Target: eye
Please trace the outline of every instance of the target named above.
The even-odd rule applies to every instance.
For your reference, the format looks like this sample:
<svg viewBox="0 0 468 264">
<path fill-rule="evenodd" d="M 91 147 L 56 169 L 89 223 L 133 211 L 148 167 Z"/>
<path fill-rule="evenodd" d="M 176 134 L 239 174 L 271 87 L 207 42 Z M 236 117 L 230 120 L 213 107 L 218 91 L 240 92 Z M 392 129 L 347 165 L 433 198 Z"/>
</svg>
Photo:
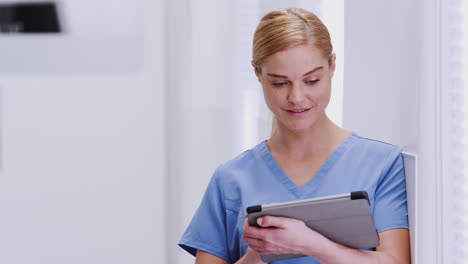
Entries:
<svg viewBox="0 0 468 264">
<path fill-rule="evenodd" d="M 287 84 L 287 82 L 276 82 L 271 84 L 276 87 L 281 87 Z"/>
<path fill-rule="evenodd" d="M 314 79 L 316 80 L 310 80 L 306 82 L 306 83 L 310 85 L 313 85 L 321 80 L 317 79 Z"/>
</svg>

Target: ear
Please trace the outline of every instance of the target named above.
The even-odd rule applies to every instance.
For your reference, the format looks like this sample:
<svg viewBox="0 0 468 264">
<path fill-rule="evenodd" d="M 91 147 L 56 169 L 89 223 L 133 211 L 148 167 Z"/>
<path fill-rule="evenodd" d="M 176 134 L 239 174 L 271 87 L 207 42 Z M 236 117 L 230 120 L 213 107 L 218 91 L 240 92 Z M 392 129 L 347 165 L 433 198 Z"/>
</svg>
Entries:
<svg viewBox="0 0 468 264">
<path fill-rule="evenodd" d="M 330 57 L 328 62 L 329 64 L 330 71 L 331 75 L 331 77 L 333 77 L 336 67 L 336 55 L 334 52 Z"/>
<path fill-rule="evenodd" d="M 253 66 L 255 74 L 257 77 L 258 81 L 260 81 L 261 71 L 260 73 L 259 67 L 256 66 L 253 60 L 251 62 L 252 67 Z"/>
</svg>

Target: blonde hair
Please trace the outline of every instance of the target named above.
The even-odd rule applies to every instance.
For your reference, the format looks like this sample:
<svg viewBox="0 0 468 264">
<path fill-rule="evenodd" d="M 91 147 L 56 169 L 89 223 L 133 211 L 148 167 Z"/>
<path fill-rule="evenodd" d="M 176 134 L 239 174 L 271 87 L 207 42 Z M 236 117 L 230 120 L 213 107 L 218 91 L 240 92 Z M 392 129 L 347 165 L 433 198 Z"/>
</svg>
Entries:
<svg viewBox="0 0 468 264">
<path fill-rule="evenodd" d="M 310 44 L 318 48 L 324 57 L 328 59 L 331 64 L 331 57 L 333 50 L 330 35 L 327 28 L 317 16 L 310 12 L 300 8 L 286 8 L 272 11 L 264 15 L 256 29 L 253 42 L 252 63 L 258 73 L 261 73 L 261 67 L 266 58 L 280 51 L 297 45 L 306 44 Z M 277 127 L 277 120 L 273 117 L 272 134 Z"/>
<path fill-rule="evenodd" d="M 256 70 L 260 70 L 262 64 L 267 57 L 277 52 L 297 45 L 309 43 L 317 47 L 325 58 L 329 58 L 332 54 L 333 48 L 328 30 L 321 20 L 317 16 L 310 12 L 299 8 L 286 8 L 272 11 L 263 16 L 255 31 L 253 43 L 253 57 L 252 62 L 255 66 Z"/>
</svg>

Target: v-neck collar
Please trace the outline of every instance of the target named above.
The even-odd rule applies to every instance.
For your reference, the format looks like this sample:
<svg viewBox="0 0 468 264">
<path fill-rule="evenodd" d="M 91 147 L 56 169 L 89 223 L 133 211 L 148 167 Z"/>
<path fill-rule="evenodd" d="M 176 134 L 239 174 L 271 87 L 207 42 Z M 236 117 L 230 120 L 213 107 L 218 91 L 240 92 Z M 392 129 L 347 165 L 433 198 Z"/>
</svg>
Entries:
<svg viewBox="0 0 468 264">
<path fill-rule="evenodd" d="M 330 169 L 342 155 L 346 151 L 357 136 L 354 131 L 350 136 L 343 141 L 332 153 L 313 178 L 301 187 L 297 186 L 286 174 L 281 168 L 277 162 L 274 158 L 267 145 L 266 140 L 261 143 L 259 147 L 259 152 L 261 156 L 265 162 L 267 166 L 272 172 L 275 178 L 289 190 L 297 199 L 301 199 L 306 195 L 310 196 L 311 193 L 315 193 L 319 189 L 324 178 L 327 174 Z"/>
</svg>

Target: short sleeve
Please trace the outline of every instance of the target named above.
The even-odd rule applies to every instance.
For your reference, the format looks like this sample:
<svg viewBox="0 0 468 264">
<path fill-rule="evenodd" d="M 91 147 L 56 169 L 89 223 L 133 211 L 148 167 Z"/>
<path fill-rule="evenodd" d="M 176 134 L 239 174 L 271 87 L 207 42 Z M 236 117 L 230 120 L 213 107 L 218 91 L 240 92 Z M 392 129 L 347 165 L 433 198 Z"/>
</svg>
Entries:
<svg viewBox="0 0 468 264">
<path fill-rule="evenodd" d="M 402 156 L 399 150 L 392 152 L 388 160 L 388 164 L 383 171 L 379 182 L 376 188 L 374 200 L 374 219 L 377 230 L 379 232 L 392 229 L 401 228 L 408 228 L 406 193 L 406 186 L 404 166 Z"/>
<path fill-rule="evenodd" d="M 214 174 L 208 186 L 201 203 L 179 242 L 179 246 L 194 256 L 196 256 L 197 250 L 201 250 L 219 257 L 229 262 L 230 262 L 227 243 L 226 218 L 223 195 L 223 191 L 220 184 L 219 169 L 217 169 Z"/>
</svg>

